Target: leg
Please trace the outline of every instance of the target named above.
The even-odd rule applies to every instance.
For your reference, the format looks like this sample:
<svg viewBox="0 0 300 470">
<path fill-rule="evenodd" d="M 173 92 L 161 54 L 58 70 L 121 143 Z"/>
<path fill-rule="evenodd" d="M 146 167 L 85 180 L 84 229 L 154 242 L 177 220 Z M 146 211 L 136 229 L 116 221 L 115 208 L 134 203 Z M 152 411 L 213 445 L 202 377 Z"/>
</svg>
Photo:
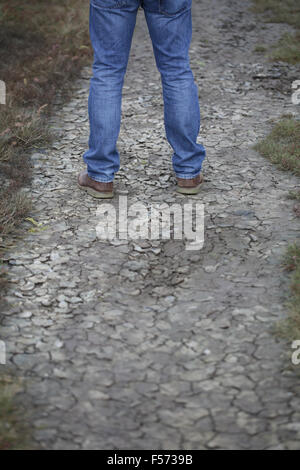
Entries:
<svg viewBox="0 0 300 470">
<path fill-rule="evenodd" d="M 189 59 L 189 49 L 192 35 L 191 0 L 144 0 L 145 15 L 153 45 L 157 66 L 161 74 L 164 100 L 165 125 L 167 138 L 174 151 L 173 158 L 173 167 L 178 178 L 191 179 L 199 175 L 205 155 L 205 148 L 196 142 L 200 128 L 200 112 L 198 92 L 190 66 Z"/>
<path fill-rule="evenodd" d="M 122 2 L 115 0 L 91 0 L 90 11 L 90 36 L 94 52 L 93 75 L 90 85 L 90 91 L 88 103 L 90 126 L 89 148 L 85 153 L 83 157 L 87 167 L 89 177 L 98 182 L 109 182 L 113 181 L 115 173 L 119 170 L 120 162 L 119 154 L 116 146 L 120 130 L 121 114 L 122 89 L 128 61 L 132 38 L 136 20 L 136 16 L 139 5 L 139 0 L 127 0 Z"/>
</svg>

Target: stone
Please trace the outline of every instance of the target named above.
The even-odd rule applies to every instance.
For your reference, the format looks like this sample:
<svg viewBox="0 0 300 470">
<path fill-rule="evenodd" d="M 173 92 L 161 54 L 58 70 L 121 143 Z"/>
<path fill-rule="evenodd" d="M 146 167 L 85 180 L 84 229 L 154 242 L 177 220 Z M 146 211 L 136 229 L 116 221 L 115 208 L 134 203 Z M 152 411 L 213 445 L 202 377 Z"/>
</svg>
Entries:
<svg viewBox="0 0 300 470">
<path fill-rule="evenodd" d="M 4 295 L 6 303 L 1 316 L 0 339 L 5 342 L 7 359 L 5 369 L 20 377 L 18 400 L 28 411 L 35 446 L 45 449 L 268 449 L 299 449 L 300 417 L 299 377 L 289 365 L 290 347 L 272 335 L 272 326 L 287 314 L 282 287 L 288 278 L 282 270 L 281 259 L 287 245 L 297 238 L 299 223 L 287 194 L 298 189 L 300 180 L 289 172 L 282 172 L 256 152 L 252 145 L 269 132 L 271 122 L 278 120 L 283 112 L 298 114 L 290 98 L 290 83 L 300 74 L 299 65 L 280 64 L 278 70 L 253 50 L 258 40 L 270 46 L 286 32 L 286 25 L 257 22 L 246 1 L 224 0 L 221 8 L 216 8 L 217 2 L 202 0 L 193 4 L 193 39 L 190 56 L 195 79 L 200 91 L 203 121 L 198 141 L 207 146 L 207 157 L 203 165 L 205 182 L 200 194 L 187 198 L 175 192 L 176 179 L 172 167 L 172 151 L 165 135 L 160 75 L 156 68 L 143 11 L 139 11 L 122 102 L 123 118 L 118 145 L 121 157 L 121 167 L 115 181 L 116 197 L 110 203 L 117 207 L 119 195 L 127 196 L 128 203 L 143 202 L 148 209 L 153 204 L 203 203 L 205 212 L 204 247 L 187 246 L 185 239 L 101 240 L 97 237 L 98 208 L 107 202 L 94 199 L 76 188 L 76 175 L 84 167 L 82 156 L 87 147 L 89 128 L 87 107 L 91 66 L 84 68 L 74 83 L 67 103 L 58 95 L 49 123 L 56 135 L 55 140 L 43 149 L 34 149 L 32 188 L 24 188 L 33 200 L 31 216 L 43 224 L 40 231 L 27 232 L 30 222 L 25 222 L 24 238 L 14 238 L 14 244 L 5 255 L 5 265 L 10 282 Z"/>
</svg>

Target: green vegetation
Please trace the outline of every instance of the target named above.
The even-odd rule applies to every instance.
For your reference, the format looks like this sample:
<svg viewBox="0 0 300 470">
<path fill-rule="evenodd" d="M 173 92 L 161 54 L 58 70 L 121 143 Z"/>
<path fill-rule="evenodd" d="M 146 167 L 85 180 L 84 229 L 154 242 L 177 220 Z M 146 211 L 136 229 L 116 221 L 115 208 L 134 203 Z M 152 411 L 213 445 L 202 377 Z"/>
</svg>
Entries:
<svg viewBox="0 0 300 470">
<path fill-rule="evenodd" d="M 278 42 L 271 55 L 271 58 L 276 61 L 280 61 L 287 62 L 293 64 L 300 62 L 300 33 L 293 35 L 287 34 L 283 35 L 279 42 Z"/>
<path fill-rule="evenodd" d="M 295 64 L 300 61 L 300 4 L 299 0 L 285 0 L 284 2 L 281 0 L 253 0 L 254 5 L 252 9 L 255 13 L 263 15 L 263 19 L 267 22 L 276 23 L 285 23 L 295 27 L 295 34 L 285 34 L 274 47 L 270 54 L 270 60 L 282 61 Z M 264 52 L 264 50 L 260 50 L 256 48 L 256 52 Z"/>
<path fill-rule="evenodd" d="M 295 120 L 290 116 L 285 117 L 277 123 L 269 135 L 254 147 L 265 157 L 268 158 L 271 162 L 279 165 L 281 169 L 293 171 L 292 172 L 300 177 L 300 121 Z"/>
<path fill-rule="evenodd" d="M 21 189 L 30 182 L 31 172 L 29 152 L 34 149 L 40 149 L 49 143 L 51 136 L 47 124 L 47 119 L 58 91 L 62 97 L 67 98 L 71 89 L 70 84 L 77 76 L 83 65 L 90 63 L 92 57 L 88 31 L 89 4 L 80 0 L 0 0 L 0 79 L 6 83 L 6 104 L 0 104 L 0 303 L 3 307 L 1 293 L 5 284 L 5 274 L 1 260 L 1 254 L 12 241 L 19 223 L 26 217 L 31 206 L 31 201 Z M 22 420 L 14 403 L 14 397 L 16 382 L 0 376 L 0 450 L 26 448 L 28 433 L 21 424 Z"/>
<path fill-rule="evenodd" d="M 253 11 L 263 15 L 265 22 L 282 23 L 289 24 L 295 28 L 295 34 L 284 34 L 280 40 L 274 47 L 269 56 L 271 60 L 279 61 L 283 61 L 294 64 L 300 61 L 300 2 L 297 0 L 287 0 L 283 2 L 280 0 L 253 0 L 254 4 Z M 295 120 L 291 116 L 284 118 L 276 125 L 268 136 L 256 145 L 256 149 L 264 156 L 284 170 L 289 170 L 300 177 L 300 122 Z M 289 314 L 287 319 L 279 324 L 278 327 L 280 334 L 289 339 L 299 339 L 300 335 L 300 244 L 296 243 L 288 248 L 286 256 L 284 260 L 284 268 L 291 273 L 290 298 L 288 302 L 288 306 Z M 300 190 L 295 192 L 290 193 L 289 197 L 297 201 L 300 201 Z M 264 47 L 259 45 L 255 48 L 257 52 L 265 52 Z M 299 203 L 294 209 L 297 216 L 300 216 Z"/>
<path fill-rule="evenodd" d="M 288 248 L 286 256 L 284 260 L 284 266 L 285 270 L 291 273 L 291 279 L 290 286 L 291 296 L 287 305 L 289 312 L 288 318 L 278 324 L 278 331 L 281 336 L 290 340 L 295 340 L 300 338 L 300 243 L 298 242 Z"/>
<path fill-rule="evenodd" d="M 257 144 L 255 148 L 264 156 L 284 170 L 289 170 L 300 177 L 300 121 L 297 121 L 290 116 L 284 116 L 275 126 L 271 132 L 267 137 Z M 287 251 L 283 264 L 284 269 L 291 273 L 290 294 L 287 304 L 287 308 L 289 313 L 287 319 L 279 323 L 277 330 L 281 336 L 291 340 L 300 338 L 300 243 L 299 242 L 290 246 Z M 300 189 L 299 191 L 291 192 L 288 197 L 296 201 L 300 201 Z M 298 203 L 294 208 L 296 216 L 300 216 L 300 209 Z"/>
<path fill-rule="evenodd" d="M 24 423 L 24 416 L 21 415 L 20 411 L 15 404 L 14 397 L 19 389 L 19 385 L 18 381 L 7 376 L 1 376 L 0 379 L 0 451 L 5 450 L 25 450 L 30 448 L 30 432 L 28 428 Z"/>
<path fill-rule="evenodd" d="M 257 45 L 254 50 L 256 52 L 263 53 L 267 51 L 267 50 L 266 46 L 262 45 Z"/>
<path fill-rule="evenodd" d="M 12 231 L 25 216 L 31 203 L 19 194 L 21 188 L 30 181 L 31 170 L 28 154 L 31 149 L 44 147 L 50 141 L 50 135 L 46 120 L 58 90 L 66 96 L 70 88 L 70 80 L 77 77 L 81 68 L 91 60 L 91 51 L 88 32 L 88 4 L 84 6 L 82 0 L 54 0 L 50 2 L 46 0 L 0 0 L 0 79 L 6 83 L 7 93 L 6 105 L 0 105 L 0 186 L 0 239 L 2 246 Z"/>
</svg>

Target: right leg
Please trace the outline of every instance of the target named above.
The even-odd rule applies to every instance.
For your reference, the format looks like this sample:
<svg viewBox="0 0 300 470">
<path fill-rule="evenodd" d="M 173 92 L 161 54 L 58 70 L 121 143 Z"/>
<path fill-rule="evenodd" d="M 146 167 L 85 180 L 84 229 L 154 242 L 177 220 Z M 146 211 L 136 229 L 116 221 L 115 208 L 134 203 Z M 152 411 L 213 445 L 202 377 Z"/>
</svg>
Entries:
<svg viewBox="0 0 300 470">
<path fill-rule="evenodd" d="M 177 178 L 191 180 L 199 177 L 203 161 L 205 157 L 205 148 L 196 142 L 200 128 L 200 112 L 198 92 L 190 66 L 189 59 L 189 49 L 192 33 L 191 5 L 193 0 L 144 0 L 143 5 L 148 26 L 153 45 L 157 66 L 161 74 L 164 99 L 165 125 L 167 138 L 174 151 L 173 158 L 173 165 Z"/>
<path fill-rule="evenodd" d="M 87 166 L 88 176 L 97 182 L 108 183 L 113 181 L 115 173 L 120 169 L 119 155 L 116 145 L 120 130 L 122 90 L 138 8 L 141 0 L 91 0 L 90 11 L 90 36 L 94 52 L 93 75 L 90 85 L 89 104 L 90 135 L 89 142 L 89 148 L 85 153 L 83 158 Z"/>
</svg>

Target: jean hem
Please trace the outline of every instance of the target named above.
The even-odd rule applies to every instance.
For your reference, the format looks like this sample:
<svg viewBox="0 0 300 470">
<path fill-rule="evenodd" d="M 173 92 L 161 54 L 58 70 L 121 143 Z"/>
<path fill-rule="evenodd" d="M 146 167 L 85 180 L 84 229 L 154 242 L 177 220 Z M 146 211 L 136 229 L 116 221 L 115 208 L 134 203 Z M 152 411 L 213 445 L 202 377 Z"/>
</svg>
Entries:
<svg viewBox="0 0 300 470">
<path fill-rule="evenodd" d="M 115 180 L 113 179 L 107 179 L 107 178 L 105 179 L 101 177 L 97 177 L 93 176 L 88 172 L 88 176 L 93 180 L 97 182 L 108 183 L 112 182 Z"/>
<path fill-rule="evenodd" d="M 185 174 L 175 173 L 177 178 L 184 179 L 192 179 L 198 176 L 201 172 L 201 171 L 198 172 L 193 175 L 189 175 Z"/>
</svg>

